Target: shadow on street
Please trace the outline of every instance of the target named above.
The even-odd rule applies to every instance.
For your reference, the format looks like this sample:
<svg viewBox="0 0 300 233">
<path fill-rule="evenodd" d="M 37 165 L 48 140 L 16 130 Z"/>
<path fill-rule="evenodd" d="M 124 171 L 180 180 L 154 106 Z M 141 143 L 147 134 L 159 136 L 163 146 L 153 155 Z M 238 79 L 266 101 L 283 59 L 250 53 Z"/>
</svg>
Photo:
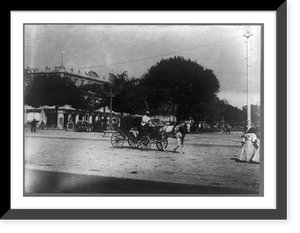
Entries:
<svg viewBox="0 0 300 233">
<path fill-rule="evenodd" d="M 106 195 L 126 195 L 124 196 L 133 195 L 171 195 L 194 195 L 199 194 L 220 195 L 241 194 L 250 195 L 259 193 L 252 190 L 226 188 L 209 186 L 204 186 L 184 184 L 152 181 L 123 178 L 108 177 L 59 172 L 47 171 L 31 169 L 25 169 L 25 189 L 24 196 L 49 195 L 66 195 L 70 196 L 75 195 L 87 195 L 91 194 Z"/>
</svg>

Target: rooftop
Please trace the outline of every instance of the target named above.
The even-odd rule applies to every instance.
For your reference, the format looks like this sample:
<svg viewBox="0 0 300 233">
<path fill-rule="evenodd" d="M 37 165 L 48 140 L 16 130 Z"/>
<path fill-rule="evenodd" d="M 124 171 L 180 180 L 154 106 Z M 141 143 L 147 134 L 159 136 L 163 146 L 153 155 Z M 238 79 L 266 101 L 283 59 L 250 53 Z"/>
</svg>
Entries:
<svg viewBox="0 0 300 233">
<path fill-rule="evenodd" d="M 33 74 L 39 74 L 52 73 L 50 74 L 57 73 L 64 74 L 70 76 L 78 78 L 96 82 L 105 83 L 109 82 L 109 79 L 104 76 L 101 78 L 95 71 L 81 72 L 81 70 L 74 71 L 73 68 L 69 69 L 67 69 L 62 65 L 60 66 L 55 66 L 55 68 L 56 69 L 52 70 L 47 65 L 44 70 L 40 70 L 37 68 L 31 68 L 29 67 L 25 68 L 25 72 Z"/>
</svg>

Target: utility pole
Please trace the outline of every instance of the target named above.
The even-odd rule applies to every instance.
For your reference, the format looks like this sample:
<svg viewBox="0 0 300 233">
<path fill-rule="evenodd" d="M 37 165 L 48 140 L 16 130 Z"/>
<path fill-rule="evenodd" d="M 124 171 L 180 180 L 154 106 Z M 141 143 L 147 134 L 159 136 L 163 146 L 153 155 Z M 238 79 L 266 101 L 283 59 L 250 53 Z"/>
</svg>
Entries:
<svg viewBox="0 0 300 233">
<path fill-rule="evenodd" d="M 61 67 L 64 67 L 63 63 L 63 59 L 64 51 L 62 51 L 62 62 Z"/>
<path fill-rule="evenodd" d="M 106 93 L 107 95 L 110 99 L 110 107 L 109 122 L 107 126 L 107 131 L 113 131 L 113 127 L 112 120 L 113 116 L 112 111 L 113 98 L 116 97 L 114 96 L 120 92 L 113 92 L 112 87 L 112 78 L 113 74 L 111 73 L 109 73 L 110 87 L 110 92 Z"/>
<path fill-rule="evenodd" d="M 110 93 L 109 91 L 108 96 L 110 99 L 110 108 L 109 123 L 107 128 L 110 132 L 111 131 L 113 130 L 112 121 L 113 116 L 112 111 L 112 103 L 113 99 L 117 93 L 113 93 L 112 90 L 112 85 L 110 88 Z"/>
<path fill-rule="evenodd" d="M 247 85 L 247 128 L 250 129 L 251 125 L 251 112 L 250 97 L 250 93 L 249 89 L 250 85 L 249 72 L 249 39 L 252 34 L 251 30 L 249 26 L 248 26 L 245 28 L 245 32 L 243 36 L 246 37 L 246 67 Z"/>
</svg>

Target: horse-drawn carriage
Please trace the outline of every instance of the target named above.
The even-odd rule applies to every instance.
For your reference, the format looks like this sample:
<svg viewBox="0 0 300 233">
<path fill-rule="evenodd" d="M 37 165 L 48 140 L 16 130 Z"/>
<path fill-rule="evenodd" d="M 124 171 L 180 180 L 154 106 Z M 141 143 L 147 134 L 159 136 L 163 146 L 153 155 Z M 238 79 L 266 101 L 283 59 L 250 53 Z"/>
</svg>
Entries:
<svg viewBox="0 0 300 233">
<path fill-rule="evenodd" d="M 127 141 L 130 147 L 136 148 L 147 149 L 151 149 L 151 143 L 155 143 L 158 150 L 165 150 L 168 145 L 167 135 L 166 137 L 160 130 L 162 126 L 158 123 L 156 126 L 150 127 L 145 127 L 145 128 L 141 126 L 142 116 L 123 116 L 114 127 L 115 132 L 111 135 L 111 143 L 113 147 L 122 147 L 125 141 Z"/>
</svg>

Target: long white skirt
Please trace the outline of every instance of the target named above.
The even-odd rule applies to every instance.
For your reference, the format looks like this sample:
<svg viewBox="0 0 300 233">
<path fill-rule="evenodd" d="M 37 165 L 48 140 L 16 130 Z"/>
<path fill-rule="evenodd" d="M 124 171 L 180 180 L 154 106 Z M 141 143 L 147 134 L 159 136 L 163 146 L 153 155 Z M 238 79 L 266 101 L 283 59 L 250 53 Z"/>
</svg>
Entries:
<svg viewBox="0 0 300 233">
<path fill-rule="evenodd" d="M 252 159 L 252 161 L 259 163 L 260 161 L 260 148 L 258 148 L 255 153 Z"/>
<path fill-rule="evenodd" d="M 256 152 L 256 150 L 251 141 L 247 140 L 244 145 L 241 152 L 240 159 L 241 161 L 245 161 L 249 162 L 255 154 Z"/>
</svg>

